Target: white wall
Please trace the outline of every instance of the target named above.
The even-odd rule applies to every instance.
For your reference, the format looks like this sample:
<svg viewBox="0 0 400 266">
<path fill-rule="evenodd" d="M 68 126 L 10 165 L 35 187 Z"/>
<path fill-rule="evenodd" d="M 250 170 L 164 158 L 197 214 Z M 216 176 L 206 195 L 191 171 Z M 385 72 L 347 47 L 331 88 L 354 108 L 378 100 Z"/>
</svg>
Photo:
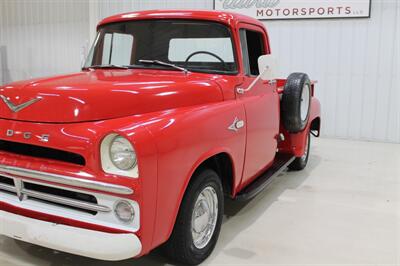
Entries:
<svg viewBox="0 0 400 266">
<path fill-rule="evenodd" d="M 323 135 L 333 137 L 382 141 L 400 143 L 400 58 L 400 0 L 372 0 L 372 14 L 370 19 L 299 20 L 293 21 L 265 21 L 269 31 L 273 52 L 279 58 L 281 72 L 287 74 L 294 71 L 301 71 L 309 73 L 310 77 L 319 81 L 316 92 L 322 103 L 323 109 Z M 27 75 L 33 76 L 79 70 L 80 63 L 80 51 L 89 37 L 93 38 L 95 26 L 100 19 L 117 13 L 148 9 L 171 9 L 175 8 L 198 9 L 213 9 L 213 0 L 130 0 L 74 1 L 61 0 L 49 1 L 4 1 L 0 2 L 0 46 L 7 44 L 7 61 L 8 68 L 15 72 L 11 79 L 23 78 Z M 35 31 L 41 32 L 38 37 L 34 34 L 30 20 L 39 17 L 42 23 L 36 23 Z M 28 62 L 18 54 L 29 49 L 34 50 Z M 15 17 L 16 11 L 27 10 Z M 52 29 L 51 34 L 46 34 L 46 29 Z M 8 22 L 12 18 L 13 24 Z M 61 15 L 64 19 L 59 21 Z M 0 62 L 3 62 L 0 54 Z"/>
<path fill-rule="evenodd" d="M 311 78 L 319 81 L 317 88 L 317 96 L 321 99 L 323 110 L 323 134 L 330 136 L 344 138 L 400 142 L 400 14 L 400 0 L 373 0 L 371 19 L 313 20 L 285 21 L 275 21 L 265 22 L 269 30 L 273 51 L 280 60 L 281 66 L 286 72 L 303 71 L 309 74 Z"/>
<path fill-rule="evenodd" d="M 80 70 L 81 62 L 82 47 L 88 46 L 89 38 L 89 20 L 88 16 L 89 8 L 88 1 L 50 0 L 44 1 L 30 0 L 0 0 L 0 84 L 4 84 L 11 81 L 36 77 L 52 75 L 56 73 L 66 73 Z"/>
</svg>

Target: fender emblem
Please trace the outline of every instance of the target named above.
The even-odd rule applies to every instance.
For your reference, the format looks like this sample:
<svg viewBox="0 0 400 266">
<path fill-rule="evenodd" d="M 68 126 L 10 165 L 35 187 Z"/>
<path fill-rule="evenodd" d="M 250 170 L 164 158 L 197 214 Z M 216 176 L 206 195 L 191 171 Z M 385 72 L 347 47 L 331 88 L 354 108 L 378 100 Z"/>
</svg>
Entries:
<svg viewBox="0 0 400 266">
<path fill-rule="evenodd" d="M 17 112 L 35 103 L 42 99 L 39 97 L 37 97 L 19 105 L 16 105 L 11 102 L 8 98 L 3 95 L 0 95 L 0 97 L 7 106 L 12 112 Z"/>
<path fill-rule="evenodd" d="M 228 128 L 228 129 L 236 132 L 240 129 L 244 127 L 244 123 L 245 124 L 243 120 L 239 120 L 238 117 L 235 117 L 234 121 Z"/>
</svg>

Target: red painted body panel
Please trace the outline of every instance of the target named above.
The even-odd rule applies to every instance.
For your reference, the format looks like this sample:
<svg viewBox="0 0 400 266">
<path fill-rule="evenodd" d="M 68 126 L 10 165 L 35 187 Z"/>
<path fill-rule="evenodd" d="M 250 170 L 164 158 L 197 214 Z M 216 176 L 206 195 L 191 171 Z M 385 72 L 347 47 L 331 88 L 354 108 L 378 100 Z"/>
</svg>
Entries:
<svg viewBox="0 0 400 266">
<path fill-rule="evenodd" d="M 39 96 L 41 101 L 15 114 L 4 106 L 0 106 L 0 139 L 48 147 L 80 154 L 86 159 L 86 165 L 82 166 L 31 157 L 0 152 L 0 164 L 13 166 L 126 186 L 134 190 L 136 194 L 126 197 L 140 204 L 141 227 L 137 233 L 143 245 L 142 256 L 167 240 L 172 231 L 182 198 L 193 173 L 202 162 L 217 154 L 225 153 L 232 161 L 232 190 L 230 194 L 234 196 L 272 163 L 276 149 L 298 156 L 303 154 L 307 130 L 297 134 L 288 134 L 280 124 L 280 107 L 279 94 L 285 80 L 278 80 L 277 85 L 269 85 L 262 82 L 247 94 L 238 96 L 235 88 L 248 86 L 253 79 L 244 75 L 238 31 L 241 24 L 248 24 L 260 28 L 265 33 L 266 53 L 270 52 L 267 33 L 262 23 L 242 15 L 212 11 L 148 11 L 118 15 L 105 19 L 98 26 L 115 22 L 145 19 L 195 19 L 216 21 L 228 25 L 231 29 L 238 60 L 239 72 L 236 76 L 192 73 L 186 74 L 178 71 L 156 70 L 104 70 L 84 71 L 76 74 L 14 83 L 0 88 L 0 93 L 18 104 Z M 125 137 L 134 145 L 138 158 L 139 178 L 135 179 L 104 173 L 100 161 L 100 144 L 104 137 L 111 133 L 116 133 Z M 39 219 L 95 230 L 119 233 L 119 231 L 95 225 L 11 207 L 0 201 L 0 209 Z M 309 128 L 312 120 L 320 117 L 320 105 L 317 99 L 312 98 Z M 227 129 L 236 117 L 246 120 L 245 128 L 236 132 Z M 40 142 L 39 136 L 43 134 L 50 134 L 50 141 L 46 143 Z M 286 140 L 278 145 L 275 136 L 284 132 Z M 6 135 L 6 129 L 13 129 L 16 133 L 11 137 Z M 23 138 L 23 132 L 31 132 L 33 137 L 29 139 Z"/>
<path fill-rule="evenodd" d="M 88 121 L 95 121 L 116 118 L 193 105 L 204 103 L 222 101 L 223 99 L 220 89 L 209 75 L 192 73 L 186 74 L 176 71 L 132 70 L 90 70 L 79 73 L 57 77 L 38 79 L 10 84 L 1 89 L 0 93 L 8 98 L 15 104 L 23 103 L 40 96 L 41 100 L 28 108 L 15 113 L 7 108 L 0 108 L 0 118 L 24 121 L 55 123 L 64 123 Z"/>
<path fill-rule="evenodd" d="M 277 145 L 276 137 L 279 133 L 280 108 L 279 103 L 279 96 L 275 88 L 276 85 L 271 85 L 266 81 L 259 80 L 252 89 L 244 94 L 238 94 L 237 99 L 244 105 L 246 112 L 246 147 L 245 164 L 241 184 L 237 189 L 238 191 L 245 187 L 270 166 L 273 162 L 275 156 Z M 236 35 L 239 36 L 239 30 L 244 29 L 259 32 L 263 37 L 264 54 L 270 54 L 270 49 L 268 39 L 268 35 L 264 27 L 255 24 L 248 21 L 242 22 L 237 23 Z M 255 80 L 256 76 L 249 76 L 244 73 L 244 69 L 241 70 L 243 82 L 239 87 L 246 88 Z"/>
<path fill-rule="evenodd" d="M 154 218 L 156 207 L 156 196 L 153 189 L 157 186 L 157 151 L 152 136 L 144 126 L 146 120 L 141 115 L 124 118 L 94 122 L 62 124 L 53 124 L 22 122 L 0 119 L 0 129 L 12 128 L 19 131 L 29 131 L 36 136 L 45 132 L 53 138 L 46 144 L 40 143 L 40 145 L 81 154 L 86 158 L 86 166 L 78 166 L 71 164 L 19 155 L 0 152 L 0 164 L 57 174 L 66 175 L 83 179 L 92 180 L 121 185 L 129 187 L 135 191 L 134 195 L 127 198 L 137 201 L 141 207 L 141 218 L 142 225 L 138 235 L 146 234 L 146 238 L 141 239 L 145 248 L 149 249 L 152 240 Z M 147 178 L 134 179 L 115 175 L 105 174 L 101 168 L 99 145 L 104 136 L 114 132 L 129 138 L 135 147 L 140 165 L 139 175 Z M 0 135 L 0 139 L 39 145 L 36 139 L 26 140 L 20 133 L 13 137 L 7 137 L 4 129 Z M 80 221 L 69 221 L 68 225 L 80 226 Z M 53 221 L 63 223 L 55 216 Z M 24 210 L 20 210 L 19 214 L 24 214 Z M 26 217 L 30 212 L 26 209 Z M 90 229 L 97 230 L 97 226 Z M 0 205 L 0 210 L 5 206 Z"/>
<path fill-rule="evenodd" d="M 265 26 L 259 21 L 247 16 L 242 15 L 237 13 L 216 11 L 204 10 L 147 10 L 149 11 L 131 12 L 117 15 L 106 18 L 99 23 L 98 26 L 99 27 L 106 24 L 118 22 L 137 20 L 154 19 L 185 19 L 202 20 L 219 22 L 227 25 L 234 28 L 238 22 L 248 23 L 251 24 L 258 25 L 263 28 Z"/>
<path fill-rule="evenodd" d="M 204 161 L 216 154 L 223 153 L 227 153 L 234 164 L 234 187 L 238 186 L 241 178 L 244 160 L 245 144 L 245 131 L 238 132 L 237 134 L 232 134 L 227 128 L 232 122 L 232 116 L 244 117 L 244 108 L 233 101 L 226 101 L 222 103 L 191 108 L 164 115 L 163 118 L 148 126 L 156 142 L 158 153 L 158 190 L 157 194 L 158 202 L 157 209 L 156 226 L 158 234 L 154 236 L 154 245 L 160 244 L 166 240 L 171 232 L 184 192 L 189 181 L 196 168 Z"/>
<path fill-rule="evenodd" d="M 279 133 L 279 122 L 280 118 L 279 105 L 279 96 L 271 85 L 264 84 L 260 80 L 260 84 L 244 95 L 239 96 L 241 102 L 244 106 L 246 111 L 246 125 L 247 136 L 245 161 L 245 165 L 241 184 L 238 190 L 245 187 L 251 182 L 268 167 L 272 164 L 275 156 L 277 145 L 276 137 Z"/>
</svg>

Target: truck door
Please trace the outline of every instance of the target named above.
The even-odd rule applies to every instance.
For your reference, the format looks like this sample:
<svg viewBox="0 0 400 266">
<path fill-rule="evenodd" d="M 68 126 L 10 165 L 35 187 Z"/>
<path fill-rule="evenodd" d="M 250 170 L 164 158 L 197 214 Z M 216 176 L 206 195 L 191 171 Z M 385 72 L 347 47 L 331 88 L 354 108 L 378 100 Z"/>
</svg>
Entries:
<svg viewBox="0 0 400 266">
<path fill-rule="evenodd" d="M 247 139 L 245 160 L 241 188 L 245 186 L 272 164 L 274 159 L 277 147 L 277 142 L 276 138 L 279 132 L 279 103 L 280 99 L 276 89 L 276 84 L 267 81 L 259 80 L 252 89 L 241 94 L 237 92 L 237 99 L 242 102 L 245 108 L 246 116 L 245 124 L 247 131 Z M 259 56 L 270 53 L 269 51 L 268 40 L 265 32 L 262 28 L 252 25 L 242 24 L 239 28 L 242 58 L 243 58 L 243 82 L 239 87 L 245 90 L 252 83 L 259 74 L 258 63 Z"/>
</svg>

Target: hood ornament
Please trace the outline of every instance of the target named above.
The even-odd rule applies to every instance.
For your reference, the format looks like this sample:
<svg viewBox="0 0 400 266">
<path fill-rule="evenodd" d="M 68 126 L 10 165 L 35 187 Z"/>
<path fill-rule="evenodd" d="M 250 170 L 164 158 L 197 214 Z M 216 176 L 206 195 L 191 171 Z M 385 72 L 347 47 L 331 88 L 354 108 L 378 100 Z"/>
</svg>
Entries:
<svg viewBox="0 0 400 266">
<path fill-rule="evenodd" d="M 16 113 L 25 108 L 40 100 L 42 99 L 39 97 L 37 97 L 19 105 L 16 105 L 12 103 L 8 98 L 3 95 L 0 95 L 0 97 L 7 106 L 11 111 Z"/>
</svg>

